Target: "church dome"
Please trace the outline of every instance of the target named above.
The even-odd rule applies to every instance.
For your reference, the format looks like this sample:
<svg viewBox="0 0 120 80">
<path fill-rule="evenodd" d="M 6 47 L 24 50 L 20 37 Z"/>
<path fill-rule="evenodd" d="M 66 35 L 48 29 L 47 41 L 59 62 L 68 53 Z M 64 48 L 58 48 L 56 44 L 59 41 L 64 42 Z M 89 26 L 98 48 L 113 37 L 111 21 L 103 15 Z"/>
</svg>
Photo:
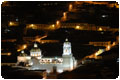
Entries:
<svg viewBox="0 0 120 80">
<path fill-rule="evenodd" d="M 35 42 L 34 44 L 34 49 L 33 47 L 30 51 L 30 56 L 42 56 L 41 53 L 42 52 L 40 48 L 38 48 L 38 46 Z"/>
<path fill-rule="evenodd" d="M 34 48 L 31 49 L 30 52 L 40 52 L 41 50 L 42 49 L 38 48 L 38 46 L 35 42 L 34 44 Z"/>
<path fill-rule="evenodd" d="M 25 51 L 22 50 L 20 54 L 20 56 L 27 56 L 27 54 L 23 52 Z"/>
<path fill-rule="evenodd" d="M 33 48 L 29 51 L 33 52 L 37 52 L 42 51 L 38 48 Z"/>
</svg>

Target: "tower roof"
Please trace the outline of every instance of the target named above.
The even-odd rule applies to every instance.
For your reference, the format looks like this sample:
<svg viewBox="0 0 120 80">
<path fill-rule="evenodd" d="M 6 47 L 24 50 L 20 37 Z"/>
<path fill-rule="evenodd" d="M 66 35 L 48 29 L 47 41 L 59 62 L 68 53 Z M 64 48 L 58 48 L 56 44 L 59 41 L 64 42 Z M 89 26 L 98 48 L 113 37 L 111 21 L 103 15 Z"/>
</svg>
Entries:
<svg viewBox="0 0 120 80">
<path fill-rule="evenodd" d="M 68 42 L 68 38 L 66 38 L 65 41 Z"/>
<path fill-rule="evenodd" d="M 22 50 L 21 53 L 24 53 L 24 50 Z"/>
<path fill-rule="evenodd" d="M 40 52 L 41 51 L 40 48 L 39 49 L 37 43 L 34 43 L 34 48 L 33 48 L 29 51 L 34 52 Z"/>
<path fill-rule="evenodd" d="M 38 46 L 35 42 L 34 44 L 34 48 L 37 48 Z"/>
<path fill-rule="evenodd" d="M 64 44 L 70 44 L 70 41 L 69 43 L 68 38 L 66 38 Z"/>
<path fill-rule="evenodd" d="M 27 54 L 23 52 L 25 51 L 23 49 L 20 54 L 20 56 L 27 56 Z"/>
</svg>

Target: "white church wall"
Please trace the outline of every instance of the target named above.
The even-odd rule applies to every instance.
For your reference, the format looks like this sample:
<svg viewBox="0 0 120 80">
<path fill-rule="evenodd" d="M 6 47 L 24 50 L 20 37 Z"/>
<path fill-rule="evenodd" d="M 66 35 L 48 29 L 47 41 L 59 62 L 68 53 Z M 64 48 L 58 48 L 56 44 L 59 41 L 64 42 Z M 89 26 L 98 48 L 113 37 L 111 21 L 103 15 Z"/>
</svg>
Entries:
<svg viewBox="0 0 120 80">
<path fill-rule="evenodd" d="M 31 59 L 31 57 L 29 56 L 18 56 L 17 58 L 18 62 L 25 62 Z"/>
<path fill-rule="evenodd" d="M 41 52 L 30 52 L 30 56 L 41 56 Z"/>
</svg>

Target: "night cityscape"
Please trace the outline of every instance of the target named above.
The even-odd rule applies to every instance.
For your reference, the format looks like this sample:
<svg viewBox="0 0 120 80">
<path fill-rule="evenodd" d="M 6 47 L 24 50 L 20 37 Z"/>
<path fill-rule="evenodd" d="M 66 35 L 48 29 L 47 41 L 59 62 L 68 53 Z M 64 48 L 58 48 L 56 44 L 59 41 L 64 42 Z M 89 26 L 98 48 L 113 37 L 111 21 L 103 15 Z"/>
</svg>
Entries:
<svg viewBox="0 0 120 80">
<path fill-rule="evenodd" d="M 114 79 L 118 78 L 119 74 L 119 6 L 118 2 L 114 1 L 4 1 L 1 5 L 1 74 L 2 78 L 7 79 Z"/>
</svg>

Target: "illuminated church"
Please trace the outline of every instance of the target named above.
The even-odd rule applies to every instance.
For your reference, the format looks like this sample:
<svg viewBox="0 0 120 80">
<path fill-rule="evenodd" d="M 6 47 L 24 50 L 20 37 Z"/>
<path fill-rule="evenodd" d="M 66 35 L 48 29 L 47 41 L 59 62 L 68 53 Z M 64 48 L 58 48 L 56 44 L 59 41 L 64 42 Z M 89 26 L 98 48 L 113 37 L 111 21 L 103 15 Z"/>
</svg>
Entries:
<svg viewBox="0 0 120 80">
<path fill-rule="evenodd" d="M 26 64 L 29 68 L 31 70 L 35 70 L 37 69 L 42 70 L 46 70 L 48 73 L 53 71 L 54 66 L 55 67 L 57 72 L 62 72 L 66 70 L 71 70 L 75 68 L 77 64 L 77 62 L 74 57 L 73 57 L 71 48 L 71 44 L 68 40 L 67 38 L 63 44 L 63 53 L 61 57 L 44 57 L 42 54 L 42 52 L 40 48 L 38 48 L 38 46 L 35 42 L 34 45 L 34 49 L 33 47 L 30 51 L 30 56 L 26 55 L 23 50 L 22 52 L 21 50 L 21 54 L 17 57 L 18 62 L 16 63 L 19 64 L 21 62 L 27 63 Z"/>
</svg>

